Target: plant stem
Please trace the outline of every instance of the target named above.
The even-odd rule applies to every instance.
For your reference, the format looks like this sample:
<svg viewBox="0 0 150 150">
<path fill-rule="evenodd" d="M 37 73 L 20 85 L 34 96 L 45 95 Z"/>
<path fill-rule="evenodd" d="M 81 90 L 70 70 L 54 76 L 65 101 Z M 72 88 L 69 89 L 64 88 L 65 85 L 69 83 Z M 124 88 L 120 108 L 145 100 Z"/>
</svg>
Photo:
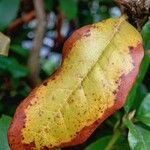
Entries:
<svg viewBox="0 0 150 150">
<path fill-rule="evenodd" d="M 18 18 L 11 23 L 8 28 L 7 31 L 9 34 L 15 30 L 19 28 L 17 27 L 19 27 L 27 23 L 33 19 L 34 19 L 36 14 L 34 10 L 33 10 L 29 12 L 25 14 L 24 14 L 19 18 Z"/>
<path fill-rule="evenodd" d="M 107 146 L 105 149 L 106 150 L 111 150 L 113 146 L 119 138 L 121 135 L 121 133 L 119 129 L 118 129 L 116 130 L 115 131 L 115 132 L 112 137 Z"/>
<path fill-rule="evenodd" d="M 33 41 L 33 45 L 31 50 L 28 62 L 28 67 L 30 71 L 30 73 L 29 78 L 33 87 L 38 86 L 36 85 L 40 84 L 41 80 L 39 74 L 40 69 L 39 60 L 39 53 L 42 46 L 43 39 L 45 31 L 46 25 L 46 17 L 44 9 L 44 1 L 42 0 L 33 0 L 37 21 L 38 22 L 37 27 L 35 33 L 35 37 Z"/>
<path fill-rule="evenodd" d="M 149 17 L 150 11 L 150 1 L 148 0 L 112 0 L 120 7 L 122 14 L 127 14 L 129 18 L 129 22 L 134 26 L 140 31 L 141 31 L 142 26 L 147 22 Z"/>
</svg>

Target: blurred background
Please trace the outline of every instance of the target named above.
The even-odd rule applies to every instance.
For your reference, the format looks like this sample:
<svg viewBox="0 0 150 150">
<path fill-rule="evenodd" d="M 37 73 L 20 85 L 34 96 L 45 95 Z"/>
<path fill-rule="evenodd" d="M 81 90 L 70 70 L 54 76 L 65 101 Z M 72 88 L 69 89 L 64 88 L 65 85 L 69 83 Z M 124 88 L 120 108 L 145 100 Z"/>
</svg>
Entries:
<svg viewBox="0 0 150 150">
<path fill-rule="evenodd" d="M 8 57 L 0 56 L 0 116 L 8 116 L 12 117 L 18 105 L 30 92 L 34 87 L 47 78 L 60 66 L 62 58 L 62 48 L 65 41 L 72 33 L 75 30 L 85 25 L 91 24 L 112 17 L 117 17 L 121 15 L 121 11 L 117 5 L 111 0 L 43 0 L 44 9 L 43 18 L 42 20 L 39 14 L 39 20 L 37 17 L 37 11 L 35 8 L 35 3 L 31 0 L 0 0 L 0 31 L 10 37 L 11 41 Z M 105 135 L 112 134 L 114 125 L 119 117 L 123 115 L 123 110 L 122 110 L 109 119 L 100 127 L 99 127 L 88 141 L 82 145 L 71 148 L 65 149 L 63 150 L 81 150 L 87 147 L 92 143 Z M 144 96 L 150 89 L 150 74 L 148 70 L 148 66 L 146 62 L 145 65 L 144 72 L 142 72 L 142 78 L 139 83 L 137 88 Z M 37 53 L 35 45 L 39 43 L 34 44 L 34 40 L 37 33 L 38 34 L 37 28 L 39 24 L 39 21 L 45 23 L 44 26 L 43 36 L 41 47 Z M 144 46 L 146 50 L 150 49 L 150 24 L 149 22 L 142 28 L 142 33 L 144 41 Z M 125 137 L 122 137 L 114 149 L 120 149 L 117 147 L 128 149 L 130 149 Z M 7 127 L 7 121 L 10 122 L 11 118 L 6 118 L 6 129 Z M 8 148 L 5 144 L 5 149 L 0 149 L 1 150 L 5 150 Z M 102 140 L 101 145 L 106 144 Z M 36 72 L 34 77 L 33 69 Z M 109 139 L 108 135 L 105 139 Z M 34 63 L 36 67 L 32 66 Z M 143 83 L 141 82 L 144 77 Z M 133 109 L 135 105 L 131 107 Z M 134 100 L 137 99 L 132 97 Z M 39 57 L 35 56 L 39 55 Z"/>
</svg>

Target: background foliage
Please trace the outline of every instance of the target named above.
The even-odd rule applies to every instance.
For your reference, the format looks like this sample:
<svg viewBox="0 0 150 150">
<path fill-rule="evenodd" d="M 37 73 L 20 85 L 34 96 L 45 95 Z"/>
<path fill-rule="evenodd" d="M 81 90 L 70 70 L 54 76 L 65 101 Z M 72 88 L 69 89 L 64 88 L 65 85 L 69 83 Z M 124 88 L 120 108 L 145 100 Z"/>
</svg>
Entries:
<svg viewBox="0 0 150 150">
<path fill-rule="evenodd" d="M 0 150 L 10 150 L 7 141 L 7 131 L 13 115 L 19 103 L 28 95 L 32 88 L 32 86 L 29 80 L 29 71 L 27 64 L 29 56 L 30 50 L 32 47 L 32 41 L 35 35 L 34 29 L 35 30 L 37 23 L 37 19 L 32 19 L 18 25 L 17 28 L 13 26 L 15 21 L 18 20 L 26 14 L 28 15 L 33 9 L 33 2 L 29 0 L 0 0 L 0 31 L 11 37 L 11 43 L 9 57 L 0 56 Z M 150 132 L 150 70 L 149 66 L 150 60 L 150 20 L 143 27 L 141 33 L 144 41 L 145 55 L 140 70 L 140 72 L 134 85 L 129 95 L 125 106 L 104 122 L 84 144 L 70 148 L 64 148 L 63 150 L 106 150 L 126 150 L 130 149 L 135 150 L 149 150 Z M 121 15 L 119 8 L 110 0 L 54 0 L 44 0 L 47 21 L 46 32 L 44 38 L 42 47 L 40 51 L 40 76 L 43 81 L 45 79 L 54 72 L 61 62 L 61 51 L 64 42 L 74 30 L 84 25 L 94 23 L 110 17 L 116 17 Z"/>
</svg>

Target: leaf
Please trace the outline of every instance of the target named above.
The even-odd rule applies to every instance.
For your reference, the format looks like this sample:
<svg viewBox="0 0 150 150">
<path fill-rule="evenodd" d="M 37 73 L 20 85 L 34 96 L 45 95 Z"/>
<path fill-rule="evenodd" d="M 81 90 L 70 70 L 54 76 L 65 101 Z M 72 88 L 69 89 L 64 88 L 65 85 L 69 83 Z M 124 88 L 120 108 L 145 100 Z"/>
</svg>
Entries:
<svg viewBox="0 0 150 150">
<path fill-rule="evenodd" d="M 7 136 L 7 132 L 11 121 L 11 117 L 4 115 L 2 115 L 0 119 L 0 150 L 10 150 L 9 146 L 8 145 Z"/>
<path fill-rule="evenodd" d="M 0 55 L 6 55 L 7 56 L 8 55 L 8 51 L 10 42 L 10 39 L 6 36 L 0 32 Z"/>
<path fill-rule="evenodd" d="M 54 1 L 52 0 L 44 0 L 44 6 L 46 11 L 51 11 L 54 6 Z"/>
<path fill-rule="evenodd" d="M 132 109 L 133 109 L 135 105 L 133 104 L 137 103 L 134 101 L 137 101 L 136 94 L 137 96 L 137 91 L 145 76 L 148 69 L 150 63 L 149 58 L 146 54 L 145 55 L 140 68 L 140 72 L 136 81 L 129 95 L 125 105 L 124 107 L 126 111 L 127 112 L 128 112 Z M 149 36 L 149 23 L 148 23 L 143 27 L 142 32 L 142 34 L 144 42 L 145 48 L 147 47 L 146 45 L 148 44 Z"/>
<path fill-rule="evenodd" d="M 84 11 L 79 11 L 78 13 L 78 17 L 80 25 L 81 26 L 89 24 L 92 24 L 93 22 L 93 17 L 90 11 L 91 10 L 88 10 Z M 83 5 L 82 3 L 83 7 L 86 7 L 85 6 L 84 3 Z M 81 10 L 82 8 L 82 7 L 80 8 Z"/>
<path fill-rule="evenodd" d="M 105 21 L 84 27 L 74 32 L 64 45 L 63 52 L 63 59 L 62 64 L 59 68 L 50 78 L 37 88 L 21 103 L 16 112 L 11 126 L 9 132 L 9 142 L 12 149 L 16 149 L 23 150 L 25 146 L 31 149 L 44 149 L 42 148 L 52 149 L 55 147 L 63 147 L 75 145 L 82 143 L 86 140 L 99 125 L 101 123 L 109 116 L 122 107 L 129 92 L 138 73 L 141 60 L 143 56 L 143 51 L 141 37 L 137 30 L 122 18 L 116 19 L 109 19 Z"/>
<path fill-rule="evenodd" d="M 60 66 L 61 62 L 61 55 L 57 53 L 51 53 L 49 59 L 45 59 L 42 63 L 42 70 L 48 75 L 50 75 Z"/>
<path fill-rule="evenodd" d="M 112 4 L 113 5 L 114 4 L 112 0 L 99 0 L 99 3 L 103 5 L 105 5 L 103 4 L 107 5 L 110 4 L 108 5 Z"/>
<path fill-rule="evenodd" d="M 136 94 L 134 105 L 132 107 L 133 110 L 136 109 L 136 113 L 139 108 L 144 98 L 148 93 L 148 91 L 147 87 L 143 84 L 141 84 L 138 88 Z"/>
<path fill-rule="evenodd" d="M 26 49 L 22 47 L 18 44 L 14 44 L 10 46 L 10 50 L 16 54 L 18 54 L 18 55 L 23 57 L 26 58 L 29 56 L 29 52 L 28 49 Z"/>
<path fill-rule="evenodd" d="M 139 74 L 135 83 L 132 89 L 129 94 L 126 102 L 124 106 L 125 111 L 128 112 L 133 108 L 134 108 L 134 104 L 137 102 L 134 102 L 138 99 L 136 99 L 137 91 L 145 76 L 148 69 L 150 63 L 149 58 L 147 55 L 145 55 L 143 60 L 141 64 Z"/>
<path fill-rule="evenodd" d="M 17 62 L 16 60 L 12 58 L 8 58 L 3 56 L 0 56 L 0 68 L 1 72 L 3 71 L 8 73 L 11 74 L 12 77 L 15 78 L 19 78 L 24 77 L 28 75 L 28 70 Z"/>
<path fill-rule="evenodd" d="M 145 50 L 150 50 L 150 20 L 143 26 L 142 31 L 141 33 L 142 35 L 144 43 L 144 46 Z"/>
<path fill-rule="evenodd" d="M 133 124 L 131 121 L 127 120 L 126 121 L 125 123 L 128 128 L 129 128 L 128 139 L 129 144 L 132 150 L 149 150 L 150 140 L 150 131 L 146 129 L 139 126 Z"/>
<path fill-rule="evenodd" d="M 10 23 L 17 15 L 18 10 L 19 8 L 20 0 L 10 0 L 12 1 L 8 0 L 0 0 L 0 19 L 1 17 L 0 26 L 0 30 L 2 30 L 6 28 Z"/>
<path fill-rule="evenodd" d="M 125 136 L 121 135 L 121 137 L 119 137 L 119 138 L 115 144 L 113 145 L 112 150 L 131 150 L 127 139 Z"/>
<path fill-rule="evenodd" d="M 150 93 L 148 94 L 147 95 L 142 102 L 137 113 L 137 116 L 136 116 L 138 120 L 139 120 L 145 124 L 149 126 L 150 126 Z"/>
<path fill-rule="evenodd" d="M 108 6 L 103 5 L 99 7 L 101 8 L 98 9 L 98 12 L 100 20 L 102 20 L 106 19 L 110 17 L 110 11 L 109 13 L 110 10 L 106 7 Z"/>
<path fill-rule="evenodd" d="M 42 68 L 45 72 L 46 74 L 51 75 L 56 69 L 58 65 L 53 61 L 50 59 L 51 60 L 46 60 Z"/>
<path fill-rule="evenodd" d="M 107 136 L 103 137 L 99 139 L 95 142 L 91 144 L 86 148 L 84 149 L 87 150 L 104 150 L 108 143 L 111 138 L 111 136 Z"/>
<path fill-rule="evenodd" d="M 65 16 L 70 20 L 74 19 L 76 17 L 77 13 L 77 4 L 75 0 L 59 0 L 61 10 L 63 11 Z"/>
</svg>

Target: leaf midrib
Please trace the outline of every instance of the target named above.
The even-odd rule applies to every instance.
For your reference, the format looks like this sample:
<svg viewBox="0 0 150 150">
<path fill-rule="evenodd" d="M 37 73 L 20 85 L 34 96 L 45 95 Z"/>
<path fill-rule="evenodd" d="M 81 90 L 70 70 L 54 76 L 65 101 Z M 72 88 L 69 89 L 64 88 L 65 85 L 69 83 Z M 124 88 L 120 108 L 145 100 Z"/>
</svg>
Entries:
<svg viewBox="0 0 150 150">
<path fill-rule="evenodd" d="M 77 87 L 73 90 L 72 91 L 69 96 L 66 100 L 67 102 L 68 100 L 73 93 L 77 90 L 80 85 L 82 85 L 82 84 L 86 78 L 92 71 L 95 66 L 98 62 L 99 60 L 103 55 L 105 51 L 106 48 L 107 50 L 107 48 L 111 43 L 117 33 L 119 33 L 119 29 L 124 21 L 125 21 L 124 18 L 121 18 L 119 21 L 121 22 L 117 23 L 119 22 L 115 23 L 119 25 L 115 26 L 115 28 L 114 29 L 118 31 L 114 32 L 108 43 L 106 45 L 104 49 L 102 49 L 102 53 L 101 54 L 97 59 L 93 65 L 91 67 L 85 76 L 81 81 L 79 85 L 77 85 Z M 62 106 L 64 106 L 63 104 Z"/>
</svg>

